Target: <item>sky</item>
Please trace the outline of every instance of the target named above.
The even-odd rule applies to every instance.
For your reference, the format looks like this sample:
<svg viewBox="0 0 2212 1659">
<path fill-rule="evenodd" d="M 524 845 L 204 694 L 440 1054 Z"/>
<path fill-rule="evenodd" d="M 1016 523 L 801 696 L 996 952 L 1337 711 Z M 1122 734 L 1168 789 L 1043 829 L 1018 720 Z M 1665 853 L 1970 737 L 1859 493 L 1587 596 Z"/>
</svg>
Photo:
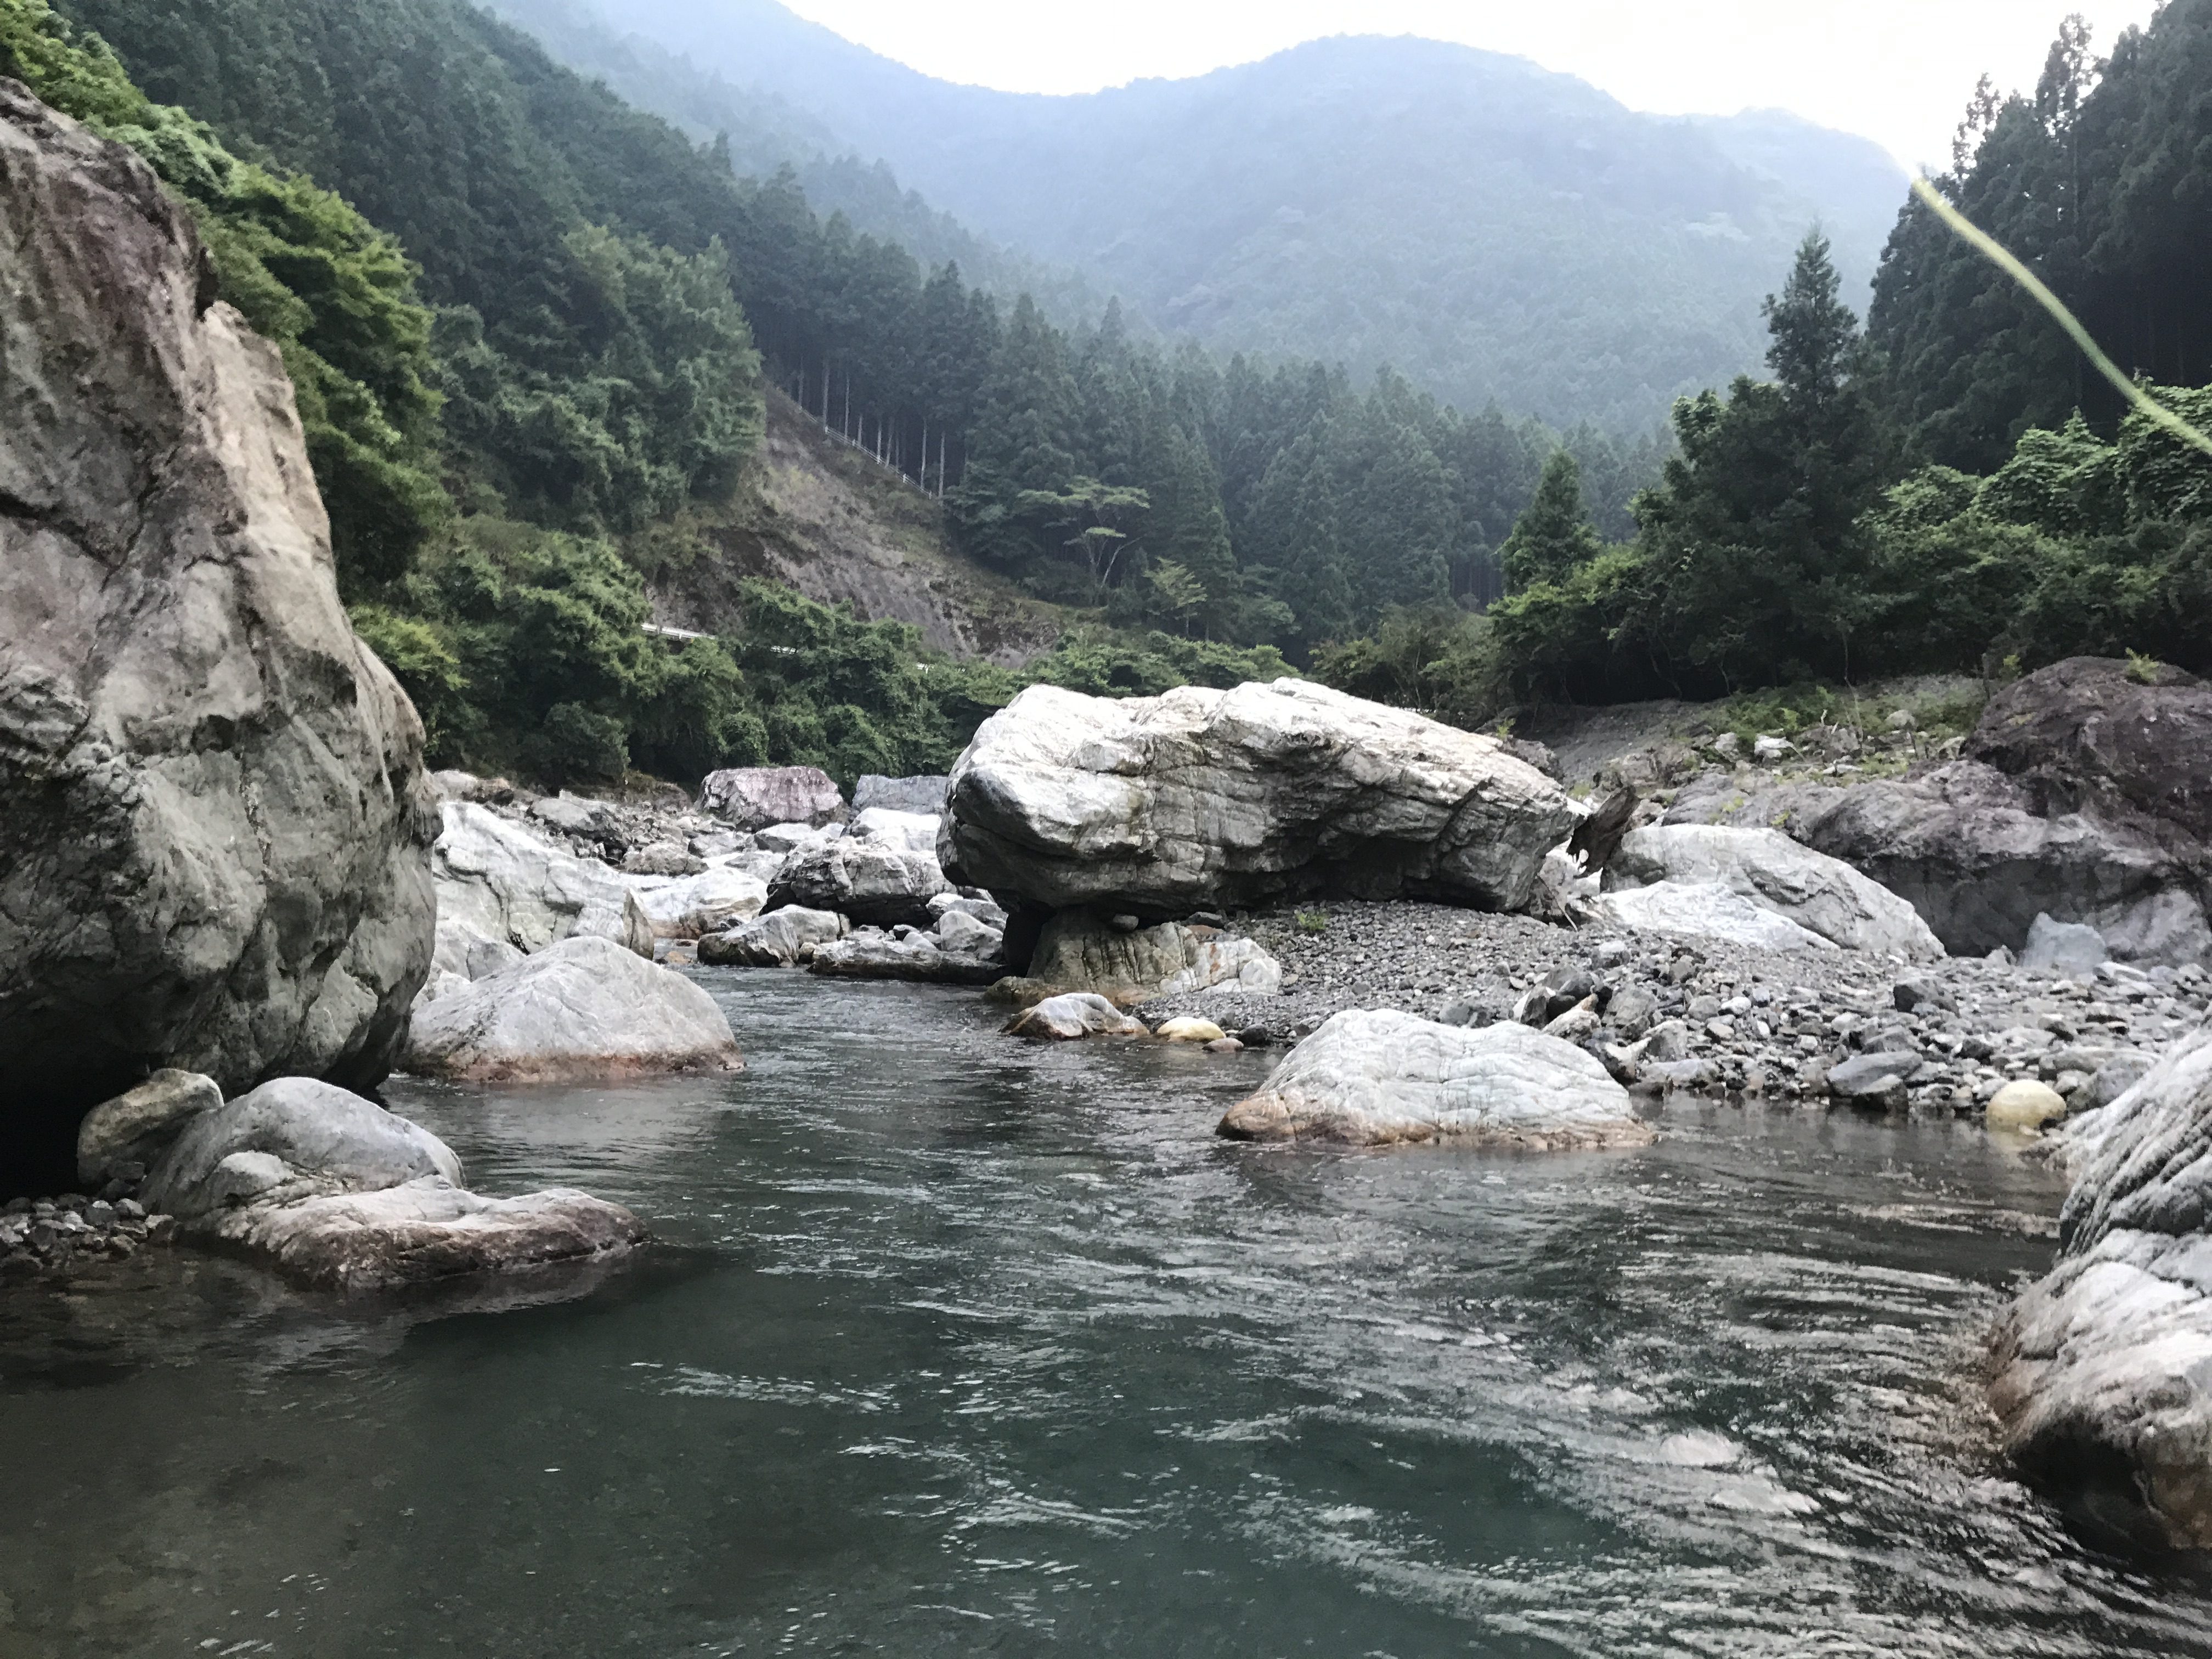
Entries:
<svg viewBox="0 0 2212 1659">
<path fill-rule="evenodd" d="M 1340 33 L 1414 34 L 1517 54 L 1589 81 L 1634 108 L 1663 113 L 1732 113 L 1748 107 L 1777 107 L 1877 140 L 1905 165 L 1947 165 L 1952 134 L 1979 75 L 1991 73 L 2001 88 L 2031 90 L 2061 17 L 2077 9 L 2088 19 L 2100 52 L 2126 27 L 2148 21 L 2158 0 L 785 0 L 796 11 L 889 57 L 941 78 L 1021 92 L 1084 93 L 1144 77 L 1180 78 L 1265 57 L 1302 41 Z"/>
</svg>

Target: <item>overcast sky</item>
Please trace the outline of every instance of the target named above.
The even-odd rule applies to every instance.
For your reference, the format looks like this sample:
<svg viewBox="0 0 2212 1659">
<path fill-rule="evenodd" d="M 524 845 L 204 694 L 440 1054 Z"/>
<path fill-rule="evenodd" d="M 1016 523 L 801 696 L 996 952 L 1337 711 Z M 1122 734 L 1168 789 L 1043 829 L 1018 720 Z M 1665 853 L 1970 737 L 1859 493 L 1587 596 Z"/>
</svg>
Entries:
<svg viewBox="0 0 2212 1659">
<path fill-rule="evenodd" d="M 2006 88 L 2031 89 L 2062 15 L 2078 9 L 2089 19 L 2100 52 L 2125 26 L 2148 21 L 2155 0 L 785 0 L 795 10 L 883 53 L 939 77 L 1018 91 L 1081 93 L 1147 76 L 1181 77 L 1263 57 L 1301 41 L 1336 33 L 1411 33 L 1511 52 L 1589 81 L 1638 110 L 1729 113 L 1746 107 L 1776 106 L 1876 139 L 1905 162 L 1948 161 L 1950 137 L 1978 76 L 1987 70 Z"/>
</svg>

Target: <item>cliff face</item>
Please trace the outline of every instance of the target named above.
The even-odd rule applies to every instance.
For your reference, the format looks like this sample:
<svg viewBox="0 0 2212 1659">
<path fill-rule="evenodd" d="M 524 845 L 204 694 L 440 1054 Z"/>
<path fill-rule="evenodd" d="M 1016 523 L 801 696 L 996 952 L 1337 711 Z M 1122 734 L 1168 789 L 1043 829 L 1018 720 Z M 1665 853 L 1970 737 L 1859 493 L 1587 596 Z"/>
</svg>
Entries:
<svg viewBox="0 0 2212 1659">
<path fill-rule="evenodd" d="M 428 860 L 438 819 L 421 768 L 421 725 L 393 678 L 351 632 L 337 594 L 327 527 L 280 356 L 222 303 L 192 226 L 143 162 L 0 79 L 0 1188 L 18 1191 L 64 1169 L 82 1109 L 162 1065 L 205 1072 L 232 1092 L 271 1076 L 300 1073 L 365 1086 L 385 1074 L 430 958 L 434 917 Z"/>
</svg>

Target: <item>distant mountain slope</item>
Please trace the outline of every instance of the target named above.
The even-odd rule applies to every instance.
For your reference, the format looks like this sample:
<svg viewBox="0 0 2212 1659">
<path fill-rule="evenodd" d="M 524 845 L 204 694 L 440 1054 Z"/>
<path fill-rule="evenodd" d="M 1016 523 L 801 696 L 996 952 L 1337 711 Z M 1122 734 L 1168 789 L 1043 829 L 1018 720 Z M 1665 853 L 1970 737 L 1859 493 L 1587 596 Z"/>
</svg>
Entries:
<svg viewBox="0 0 2212 1659">
<path fill-rule="evenodd" d="M 1617 428 L 1647 426 L 1678 396 L 1757 365 L 1765 343 L 1758 302 L 1779 283 L 1794 245 L 1816 217 L 1827 228 L 1854 299 L 1863 293 L 1904 191 L 1893 162 L 1874 143 L 1771 112 L 1692 120 L 1637 114 L 1582 82 L 1501 55 L 1419 40 L 1352 37 L 1316 41 L 1255 64 L 1067 99 L 1006 94 L 937 81 L 866 51 L 766 0 L 591 0 L 620 25 L 831 131 L 982 234 L 1095 276 L 1158 323 L 1222 347 L 1340 358 L 1359 371 L 1389 362 L 1465 408 L 1492 402 L 1562 424 L 1590 418 Z M 540 0 L 501 0 L 526 26 Z"/>
</svg>

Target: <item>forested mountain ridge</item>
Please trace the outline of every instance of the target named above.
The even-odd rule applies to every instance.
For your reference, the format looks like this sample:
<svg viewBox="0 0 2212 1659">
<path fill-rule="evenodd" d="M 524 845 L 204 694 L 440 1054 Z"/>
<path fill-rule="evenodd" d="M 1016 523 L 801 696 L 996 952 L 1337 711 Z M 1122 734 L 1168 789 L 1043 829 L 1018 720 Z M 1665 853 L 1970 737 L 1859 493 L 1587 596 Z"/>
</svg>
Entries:
<svg viewBox="0 0 2212 1659">
<path fill-rule="evenodd" d="M 1682 396 L 1754 365 L 1759 354 L 1758 301 L 1810 222 L 1824 223 L 1850 291 L 1863 292 L 1899 200 L 1898 168 L 1871 143 L 1763 114 L 1698 122 L 1637 115 L 1582 82 L 1514 58 L 1437 42 L 1354 37 L 1315 41 L 1264 61 L 1185 81 L 1146 82 L 1079 99 L 1024 96 L 939 82 L 854 46 L 766 0 L 592 0 L 613 23 L 815 119 L 975 229 L 1041 258 L 1084 270 L 1160 326 L 1217 347 L 1344 362 L 1360 377 L 1387 363 L 1466 410 L 1492 404 L 1565 426 L 1587 418 L 1626 433 L 1649 429 Z M 541 0 L 499 0 L 506 13 L 528 25 Z"/>
</svg>

